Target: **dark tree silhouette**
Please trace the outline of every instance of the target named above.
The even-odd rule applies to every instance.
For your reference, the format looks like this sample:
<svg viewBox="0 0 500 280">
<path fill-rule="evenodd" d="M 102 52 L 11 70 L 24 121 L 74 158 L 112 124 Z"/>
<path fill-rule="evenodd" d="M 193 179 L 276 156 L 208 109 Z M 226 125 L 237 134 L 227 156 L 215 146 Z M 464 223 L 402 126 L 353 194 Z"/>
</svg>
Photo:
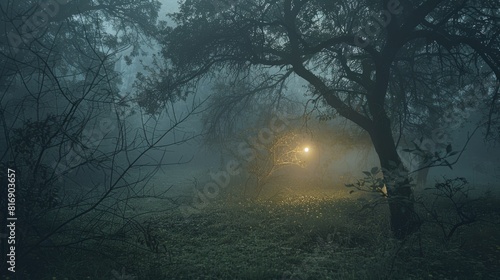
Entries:
<svg viewBox="0 0 500 280">
<path fill-rule="evenodd" d="M 141 76 L 141 105 L 153 114 L 164 102 L 186 97 L 202 78 L 219 74 L 238 78 L 251 71 L 267 75 L 267 84 L 272 84 L 295 75 L 309 83 L 311 92 L 341 115 L 368 132 L 379 158 L 388 192 L 392 231 L 397 238 L 403 238 L 418 228 L 419 222 L 413 210 L 412 193 L 409 177 L 397 150 L 398 135 L 410 129 L 409 124 L 422 121 L 446 109 L 447 102 L 463 100 L 468 93 L 460 93 L 458 89 L 478 79 L 486 84 L 500 78 L 500 40 L 499 1 L 466 0 L 462 1 L 429 0 L 421 2 L 389 0 L 376 1 L 320 0 L 243 0 L 233 2 L 225 1 L 188 0 L 182 3 L 179 12 L 170 15 L 175 22 L 175 27 L 165 26 L 162 31 L 162 56 L 151 76 Z M 488 91 L 484 98 L 497 107 L 498 92 Z M 429 111 L 420 105 L 424 102 L 437 111 Z M 255 85 L 261 87 L 266 82 Z"/>
<path fill-rule="evenodd" d="M 142 41 L 141 37 L 155 29 L 158 1 L 99 1 L 100 5 L 92 5 L 95 1 L 1 1 L 0 16 L 2 23 L 0 34 L 0 159 L 3 171 L 9 168 L 16 170 L 16 214 L 18 227 L 16 248 L 17 260 L 16 266 L 18 278 L 42 277 L 40 273 L 52 263 L 58 263 L 53 259 L 63 251 L 85 252 L 87 244 L 100 243 L 99 250 L 93 253 L 113 259 L 112 253 L 102 248 L 103 240 L 112 242 L 138 233 L 141 241 L 137 245 L 159 256 L 165 253 L 147 223 L 142 223 L 145 212 L 129 211 L 133 202 L 146 198 L 163 199 L 167 208 L 177 208 L 172 199 L 165 195 L 168 190 L 156 192 L 148 183 L 160 168 L 180 162 L 165 155 L 171 147 L 193 139 L 196 135 L 183 132 L 180 127 L 200 106 L 194 103 L 182 113 L 172 109 L 160 118 L 141 117 L 138 132 L 130 117 L 135 109 L 128 98 L 119 98 L 120 73 L 115 70 L 115 63 L 124 50 L 131 48 L 137 52 Z M 6 189 L 0 197 L 0 207 L 7 209 Z M 53 250 L 58 252 L 50 257 L 45 253 Z M 5 270 L 6 263 L 1 263 L 0 269 Z M 8 244 L 1 241 L 2 250 Z M 170 123 L 165 128 L 164 121 Z"/>
</svg>

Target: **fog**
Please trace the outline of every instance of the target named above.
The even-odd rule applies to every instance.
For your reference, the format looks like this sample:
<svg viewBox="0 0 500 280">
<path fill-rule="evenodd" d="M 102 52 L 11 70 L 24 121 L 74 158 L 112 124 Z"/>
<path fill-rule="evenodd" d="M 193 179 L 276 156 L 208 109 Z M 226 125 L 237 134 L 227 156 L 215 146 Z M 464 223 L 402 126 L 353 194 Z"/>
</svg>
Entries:
<svg viewBox="0 0 500 280">
<path fill-rule="evenodd" d="M 419 5 L 405 1 L 313 1 L 221 0 L 163 1 L 138 0 L 6 1 L 0 4 L 2 21 L 0 47 L 0 164 L 2 177 L 0 251 L 6 257 L 0 266 L 3 279 L 500 279 L 500 188 L 500 127 L 499 4 L 494 1 L 468 1 L 462 4 L 429 1 Z"/>
</svg>

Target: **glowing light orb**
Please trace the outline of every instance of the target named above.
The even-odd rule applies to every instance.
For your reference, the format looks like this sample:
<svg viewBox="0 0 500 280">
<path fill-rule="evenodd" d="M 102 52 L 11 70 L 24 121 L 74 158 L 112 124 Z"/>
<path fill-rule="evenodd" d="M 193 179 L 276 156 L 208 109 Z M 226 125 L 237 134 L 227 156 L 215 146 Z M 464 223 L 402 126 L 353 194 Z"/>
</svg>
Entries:
<svg viewBox="0 0 500 280">
<path fill-rule="evenodd" d="M 307 152 L 305 153 L 309 152 L 309 147 L 305 147 L 304 150 L 304 152 Z"/>
</svg>

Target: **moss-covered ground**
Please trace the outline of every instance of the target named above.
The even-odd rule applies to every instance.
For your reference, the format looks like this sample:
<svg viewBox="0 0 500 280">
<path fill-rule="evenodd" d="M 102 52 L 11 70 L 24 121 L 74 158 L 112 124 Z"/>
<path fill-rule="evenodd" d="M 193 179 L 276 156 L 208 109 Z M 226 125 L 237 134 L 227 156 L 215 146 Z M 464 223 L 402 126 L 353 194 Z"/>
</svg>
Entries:
<svg viewBox="0 0 500 280">
<path fill-rule="evenodd" d="M 27 274 L 24 279 L 241 279 L 500 279 L 500 226 L 497 222 L 500 214 L 500 202 L 492 197 L 475 206 L 488 219 L 460 229 L 449 241 L 445 242 L 439 228 L 432 224 L 424 224 L 419 232 L 402 241 L 394 239 L 391 235 L 386 204 L 362 210 L 366 200 L 323 194 L 290 194 L 263 200 L 214 200 L 205 207 L 201 213 L 186 218 L 178 211 L 168 211 L 143 217 L 143 225 L 110 241 L 88 242 L 83 245 L 70 246 L 66 249 L 47 249 L 37 255 L 36 263 L 38 274 Z"/>
</svg>

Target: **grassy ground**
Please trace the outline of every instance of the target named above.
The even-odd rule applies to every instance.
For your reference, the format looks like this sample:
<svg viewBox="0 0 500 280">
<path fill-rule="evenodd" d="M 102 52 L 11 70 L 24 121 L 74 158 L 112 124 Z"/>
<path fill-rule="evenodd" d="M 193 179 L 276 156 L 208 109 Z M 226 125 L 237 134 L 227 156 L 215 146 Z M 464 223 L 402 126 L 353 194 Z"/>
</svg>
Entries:
<svg viewBox="0 0 500 280">
<path fill-rule="evenodd" d="M 500 279 L 500 224 L 478 223 L 462 229 L 448 242 L 444 242 L 439 229 L 431 224 L 424 224 L 420 232 L 402 242 L 391 238 L 386 205 L 362 211 L 365 200 L 325 192 L 319 193 L 291 193 L 259 201 L 219 199 L 211 202 L 203 212 L 186 219 L 175 210 L 143 218 L 142 231 L 132 231 L 113 242 L 90 243 L 75 250 L 45 250 L 36 262 L 40 270 L 38 275 L 31 275 L 28 279 L 363 279 Z M 487 217 L 498 222 L 500 204 L 498 200 L 492 199 L 475 206 Z"/>
</svg>

